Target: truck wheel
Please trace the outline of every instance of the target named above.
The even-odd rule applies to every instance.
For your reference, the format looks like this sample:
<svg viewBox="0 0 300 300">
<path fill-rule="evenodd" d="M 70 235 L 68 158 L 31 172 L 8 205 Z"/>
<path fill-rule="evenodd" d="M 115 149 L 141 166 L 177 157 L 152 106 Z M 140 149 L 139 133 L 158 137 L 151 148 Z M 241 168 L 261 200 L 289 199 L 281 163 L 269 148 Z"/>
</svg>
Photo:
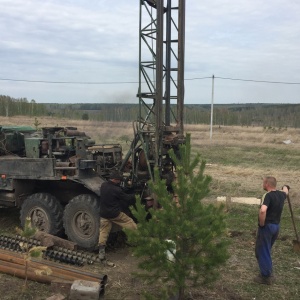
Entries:
<svg viewBox="0 0 300 300">
<path fill-rule="evenodd" d="M 79 246 L 89 250 L 94 250 L 98 244 L 99 232 L 99 221 L 100 217 L 99 214 L 100 210 L 97 197 L 89 194 L 82 194 L 75 197 L 66 205 L 63 218 L 64 222 L 65 233 L 67 234 L 69 240 L 75 242 Z"/>
<path fill-rule="evenodd" d="M 26 199 L 22 205 L 21 209 L 20 218 L 22 227 L 24 228 L 25 222 L 27 217 L 30 217 L 31 219 L 32 226 L 37 228 L 39 230 L 54 235 L 60 235 L 63 231 L 63 225 L 62 221 L 63 213 L 63 209 L 61 205 L 57 199 L 53 195 L 46 193 L 37 193 L 30 196 Z"/>
</svg>

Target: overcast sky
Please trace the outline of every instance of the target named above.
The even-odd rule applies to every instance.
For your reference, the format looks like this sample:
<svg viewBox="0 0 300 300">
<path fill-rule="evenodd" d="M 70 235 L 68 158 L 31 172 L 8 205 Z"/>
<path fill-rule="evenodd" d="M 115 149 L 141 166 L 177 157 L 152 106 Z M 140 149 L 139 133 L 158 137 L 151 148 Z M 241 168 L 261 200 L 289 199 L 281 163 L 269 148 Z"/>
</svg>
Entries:
<svg viewBox="0 0 300 300">
<path fill-rule="evenodd" d="M 85 85 L 79 84 L 58 84 L 9 81 L 3 79 L 38 81 L 73 82 L 138 82 L 138 66 L 139 0 L 63 0 L 0 0 L 0 94 L 17 98 L 25 97 L 29 100 L 33 99 L 40 103 L 48 102 L 65 103 L 85 102 L 136 103 L 137 83 Z M 300 83 L 300 0 L 214 0 L 210 1 L 186 0 L 186 52 L 185 79 L 192 79 L 185 82 L 185 103 L 210 104 L 212 91 L 212 79 L 195 79 L 214 75 L 218 77 L 294 83 Z M 300 84 L 275 84 L 227 80 L 216 78 L 214 103 L 300 103 Z"/>
</svg>

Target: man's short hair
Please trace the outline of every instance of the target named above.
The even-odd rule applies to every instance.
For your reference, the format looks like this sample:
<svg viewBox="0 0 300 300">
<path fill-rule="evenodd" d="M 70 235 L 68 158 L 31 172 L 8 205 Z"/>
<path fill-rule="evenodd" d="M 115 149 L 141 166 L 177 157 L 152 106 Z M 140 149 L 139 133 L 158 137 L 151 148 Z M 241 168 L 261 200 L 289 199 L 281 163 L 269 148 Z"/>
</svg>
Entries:
<svg viewBox="0 0 300 300">
<path fill-rule="evenodd" d="M 264 179 L 269 185 L 270 186 L 275 188 L 277 185 L 277 181 L 275 177 L 271 176 L 266 176 Z"/>
<path fill-rule="evenodd" d="M 113 171 L 110 175 L 109 177 L 110 179 L 123 180 L 123 177 L 121 172 L 117 171 Z"/>
</svg>

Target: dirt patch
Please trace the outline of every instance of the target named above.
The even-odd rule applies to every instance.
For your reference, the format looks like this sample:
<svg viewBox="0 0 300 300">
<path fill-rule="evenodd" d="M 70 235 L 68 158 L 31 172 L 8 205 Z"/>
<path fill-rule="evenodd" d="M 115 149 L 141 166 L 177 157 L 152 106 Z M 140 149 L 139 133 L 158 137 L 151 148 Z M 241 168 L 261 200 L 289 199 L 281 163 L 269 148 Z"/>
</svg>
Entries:
<svg viewBox="0 0 300 300">
<path fill-rule="evenodd" d="M 0 286 L 1 300 L 14 300 L 18 299 L 23 300 L 40 300 L 45 299 L 53 294 L 50 289 L 50 286 L 44 284 L 40 284 L 35 282 L 28 282 L 28 286 L 27 289 L 24 289 L 24 280 L 11 276 L 3 274 L 0 274 Z"/>
</svg>

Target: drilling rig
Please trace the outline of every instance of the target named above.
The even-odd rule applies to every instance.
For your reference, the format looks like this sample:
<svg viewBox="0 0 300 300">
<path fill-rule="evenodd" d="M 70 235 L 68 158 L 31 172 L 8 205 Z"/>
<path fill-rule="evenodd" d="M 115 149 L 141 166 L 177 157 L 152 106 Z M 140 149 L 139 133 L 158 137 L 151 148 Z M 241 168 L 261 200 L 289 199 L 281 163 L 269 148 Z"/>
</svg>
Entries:
<svg viewBox="0 0 300 300">
<path fill-rule="evenodd" d="M 146 182 L 153 179 L 153 168 L 158 168 L 161 178 L 165 179 L 169 187 L 174 179 L 175 167 L 167 152 L 172 149 L 178 154 L 179 146 L 185 142 L 183 130 L 184 84 L 185 21 L 185 0 L 140 0 L 139 42 L 139 84 L 137 96 L 139 100 L 139 116 L 133 126 L 134 130 L 134 137 L 130 149 L 121 166 L 121 170 L 126 170 L 129 161 L 130 181 L 136 189 L 140 189 L 143 197 L 147 196 Z"/>
<path fill-rule="evenodd" d="M 54 235 L 65 233 L 70 240 L 87 249 L 93 249 L 98 244 L 99 230 L 99 208 L 100 186 L 108 178 L 111 171 L 117 169 L 124 173 L 124 186 L 141 195 L 142 202 L 151 194 L 146 183 L 154 178 L 154 169 L 158 168 L 161 178 L 165 179 L 169 189 L 174 179 L 176 166 L 167 153 L 172 148 L 176 154 L 185 141 L 183 130 L 184 78 L 185 4 L 185 0 L 140 0 L 139 42 L 139 83 L 137 95 L 139 102 L 139 115 L 134 124 L 134 137 L 127 155 L 122 160 L 122 147 L 118 144 L 98 145 L 77 128 L 63 127 L 45 128 L 39 133 L 31 128 L 7 128 L 0 126 L 0 205 L 6 207 L 18 206 L 21 210 L 21 222 L 23 226 L 29 216 L 34 226 L 41 230 Z"/>
</svg>

